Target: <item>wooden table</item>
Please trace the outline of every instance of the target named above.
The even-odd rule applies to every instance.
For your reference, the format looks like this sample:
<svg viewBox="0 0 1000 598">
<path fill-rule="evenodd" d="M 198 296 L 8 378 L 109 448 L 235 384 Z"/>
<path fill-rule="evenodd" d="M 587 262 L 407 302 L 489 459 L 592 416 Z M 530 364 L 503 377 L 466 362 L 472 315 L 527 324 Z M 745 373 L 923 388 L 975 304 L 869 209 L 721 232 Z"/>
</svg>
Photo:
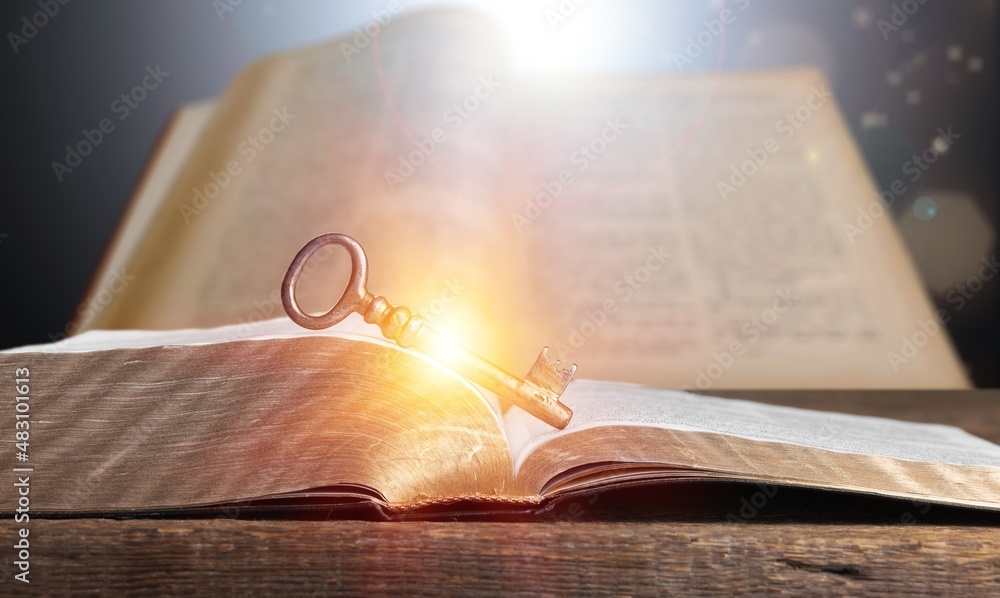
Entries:
<svg viewBox="0 0 1000 598">
<path fill-rule="evenodd" d="M 370 593 L 405 594 L 580 594 L 779 593 L 1000 595 L 1000 517 L 937 508 L 934 517 L 918 512 L 914 523 L 902 524 L 897 517 L 883 517 L 875 522 L 825 517 L 760 518 L 746 523 L 732 523 L 719 517 L 695 520 L 660 515 L 606 514 L 569 521 L 515 522 L 430 522 L 167 520 L 31 520 L 31 586 L 12 581 L 13 523 L 2 526 L 2 595 L 14 590 L 42 594 L 75 592 L 255 595 Z M 1000 444 L 1000 391 L 931 392 L 761 392 L 717 393 L 773 403 L 957 425 Z M 897 511 L 913 505 L 893 503 Z"/>
</svg>

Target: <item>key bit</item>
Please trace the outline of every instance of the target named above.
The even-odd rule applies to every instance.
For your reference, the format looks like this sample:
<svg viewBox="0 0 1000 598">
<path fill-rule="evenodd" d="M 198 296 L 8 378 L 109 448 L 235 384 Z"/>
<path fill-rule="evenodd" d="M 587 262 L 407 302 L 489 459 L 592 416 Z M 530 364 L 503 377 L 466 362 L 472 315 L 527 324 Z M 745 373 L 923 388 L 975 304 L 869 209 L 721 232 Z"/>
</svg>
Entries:
<svg viewBox="0 0 1000 598">
<path fill-rule="evenodd" d="M 454 371 L 516 405 L 535 417 L 558 429 L 566 428 L 572 416 L 572 411 L 558 400 L 575 373 L 578 367 L 560 368 L 560 361 L 551 362 L 548 357 L 548 347 L 544 348 L 526 377 L 522 380 L 469 351 L 405 307 L 394 307 L 383 297 L 374 295 L 367 291 L 367 259 L 362 247 L 354 238 L 338 233 L 328 233 L 317 237 L 305 245 L 291 262 L 282 284 L 282 302 L 289 317 L 300 326 L 314 330 L 330 327 L 354 312 L 361 314 L 366 322 L 378 325 L 384 336 L 405 348 L 412 348 L 433 358 Z M 340 299 L 327 313 L 311 316 L 300 309 L 294 293 L 302 269 L 311 255 L 327 244 L 342 245 L 352 258 L 352 273 L 348 285 Z"/>
<path fill-rule="evenodd" d="M 548 356 L 549 347 L 544 347 L 535 363 L 529 371 L 525 378 L 525 382 L 531 384 L 540 390 L 550 395 L 553 400 L 557 400 L 572 379 L 577 369 L 576 363 L 569 368 L 560 368 L 561 361 L 557 360 L 552 363 Z"/>
</svg>

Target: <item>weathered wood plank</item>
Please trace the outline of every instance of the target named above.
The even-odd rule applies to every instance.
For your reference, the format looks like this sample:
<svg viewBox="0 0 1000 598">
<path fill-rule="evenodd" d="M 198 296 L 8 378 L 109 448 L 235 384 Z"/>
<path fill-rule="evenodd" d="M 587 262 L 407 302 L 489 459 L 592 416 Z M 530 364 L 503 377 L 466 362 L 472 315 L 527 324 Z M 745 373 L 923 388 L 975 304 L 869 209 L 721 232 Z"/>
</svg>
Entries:
<svg viewBox="0 0 1000 598">
<path fill-rule="evenodd" d="M 947 526 L 685 523 L 430 523 L 191 521 L 137 520 L 32 521 L 31 590 L 41 593 L 83 592 L 200 594 L 308 594 L 320 596 L 344 593 L 543 593 L 672 594 L 681 591 L 713 593 L 869 593 L 955 595 L 1000 593 L 1000 529 L 980 526 Z M 2 534 L 2 546 L 12 546 L 14 533 L 8 528 Z M 2 586 L 21 588 L 8 578 Z"/>
</svg>

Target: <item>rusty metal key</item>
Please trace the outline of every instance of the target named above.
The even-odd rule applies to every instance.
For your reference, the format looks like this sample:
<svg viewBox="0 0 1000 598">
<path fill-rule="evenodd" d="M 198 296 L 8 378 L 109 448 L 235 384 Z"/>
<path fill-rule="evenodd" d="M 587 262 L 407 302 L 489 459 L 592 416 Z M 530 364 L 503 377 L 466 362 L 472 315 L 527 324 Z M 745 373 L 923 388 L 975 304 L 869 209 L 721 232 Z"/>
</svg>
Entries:
<svg viewBox="0 0 1000 598">
<path fill-rule="evenodd" d="M 558 399 L 576 372 L 577 367 L 561 368 L 559 361 L 551 362 L 545 347 L 524 379 L 518 378 L 469 351 L 405 307 L 394 307 L 384 297 L 372 295 L 366 288 L 368 274 L 366 256 L 360 244 L 353 238 L 339 233 L 328 233 L 317 237 L 303 247 L 291 263 L 282 284 L 281 293 L 284 308 L 289 317 L 300 326 L 313 330 L 327 328 L 341 321 L 354 311 L 361 314 L 368 323 L 378 325 L 384 336 L 405 348 L 411 348 L 438 360 L 457 373 L 517 405 L 533 416 L 558 429 L 564 429 L 572 417 L 572 411 Z M 352 274 L 346 290 L 333 308 L 321 315 L 310 315 L 301 310 L 296 299 L 295 291 L 299 276 L 308 259 L 319 249 L 331 243 L 346 248 L 352 260 Z"/>
</svg>

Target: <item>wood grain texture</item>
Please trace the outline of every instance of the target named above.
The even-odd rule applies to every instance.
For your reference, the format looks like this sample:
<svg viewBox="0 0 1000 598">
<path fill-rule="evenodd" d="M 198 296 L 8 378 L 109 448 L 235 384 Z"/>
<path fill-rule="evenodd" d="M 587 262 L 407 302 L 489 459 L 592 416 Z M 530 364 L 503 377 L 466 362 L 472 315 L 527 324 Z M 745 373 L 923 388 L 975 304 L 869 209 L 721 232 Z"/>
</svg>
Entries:
<svg viewBox="0 0 1000 598">
<path fill-rule="evenodd" d="M 426 522 L 378 523 L 355 521 L 114 520 L 31 520 L 31 585 L 11 580 L 16 525 L 9 521 L 0 526 L 0 595 L 14 591 L 45 595 L 70 593 L 226 595 L 455 594 L 485 595 L 550 594 L 652 595 L 821 594 L 1000 595 L 1000 525 L 974 521 L 963 524 L 877 524 L 810 521 L 808 517 L 775 523 L 764 518 L 747 523 L 674 521 L 661 517 L 637 521 L 595 521 L 507 523 L 483 522 Z M 960 425 L 984 438 L 1000 441 L 1000 391 L 911 393 L 761 392 L 728 394 L 774 403 Z"/>
<path fill-rule="evenodd" d="M 1000 593 L 1000 530 L 991 527 L 698 523 L 433 523 L 182 521 L 147 521 L 78 520 L 31 522 L 37 548 L 32 553 L 32 590 L 48 593 L 76 592 L 202 594 L 301 594 L 323 596 L 343 593 L 428 594 L 444 593 L 605 594 L 746 593 L 785 592 L 795 595 L 818 592 L 857 595 L 864 593 L 959 595 Z M 13 533 L 3 533 L 3 546 L 12 545 Z"/>
</svg>

